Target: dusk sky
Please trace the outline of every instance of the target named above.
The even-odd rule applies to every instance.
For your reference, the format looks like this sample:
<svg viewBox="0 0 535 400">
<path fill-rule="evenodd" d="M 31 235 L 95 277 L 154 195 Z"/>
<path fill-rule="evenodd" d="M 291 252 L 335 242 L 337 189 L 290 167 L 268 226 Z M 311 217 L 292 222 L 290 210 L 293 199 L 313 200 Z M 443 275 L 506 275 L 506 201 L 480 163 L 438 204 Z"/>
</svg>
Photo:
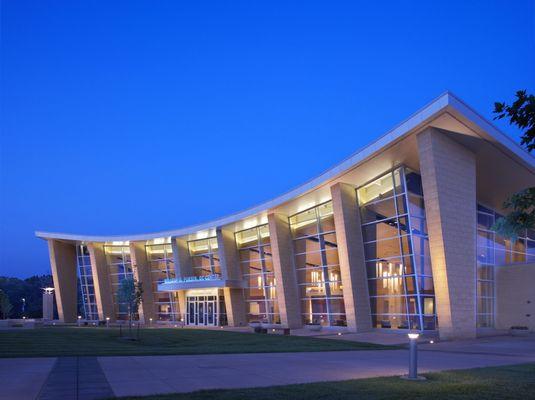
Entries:
<svg viewBox="0 0 535 400">
<path fill-rule="evenodd" d="M 50 272 L 46 242 L 33 236 L 35 230 L 93 234 L 140 233 L 178 228 L 233 213 L 272 198 L 316 176 L 389 130 L 446 90 L 450 90 L 490 120 L 494 101 L 512 101 L 516 90 L 535 92 L 535 12 L 533 1 L 466 1 L 316 2 L 46 1 L 4 0 L 1 12 L 1 98 L 0 275 L 24 277 Z M 496 124 L 518 142 L 518 132 L 503 121 Z"/>
</svg>

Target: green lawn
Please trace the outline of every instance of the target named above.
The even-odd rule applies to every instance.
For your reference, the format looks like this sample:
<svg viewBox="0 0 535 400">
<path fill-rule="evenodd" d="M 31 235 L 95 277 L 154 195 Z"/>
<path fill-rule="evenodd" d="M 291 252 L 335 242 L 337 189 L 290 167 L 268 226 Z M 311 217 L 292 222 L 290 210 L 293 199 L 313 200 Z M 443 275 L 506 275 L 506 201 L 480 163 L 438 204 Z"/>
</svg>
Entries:
<svg viewBox="0 0 535 400">
<path fill-rule="evenodd" d="M 396 347 L 327 339 L 291 336 L 240 333 L 220 330 L 166 329 L 140 329 L 140 341 L 128 341 L 119 337 L 119 330 L 114 328 L 74 327 L 48 327 L 32 330 L 0 331 L 0 357 L 28 357 L 69 356 L 146 355 L 207 354 L 273 352 L 334 351 L 348 350 L 391 349 Z"/>
<path fill-rule="evenodd" d="M 417 400 L 421 399 L 444 400 L 492 400 L 519 399 L 526 400 L 535 398 L 535 363 L 503 367 L 487 368 L 424 374 L 429 380 L 422 382 L 413 382 L 403 381 L 399 377 L 379 378 L 345 381 L 283 386 L 251 389 L 227 390 L 211 390 L 182 394 L 141 397 L 130 397 L 121 399 L 166 400 L 310 400 Z"/>
</svg>

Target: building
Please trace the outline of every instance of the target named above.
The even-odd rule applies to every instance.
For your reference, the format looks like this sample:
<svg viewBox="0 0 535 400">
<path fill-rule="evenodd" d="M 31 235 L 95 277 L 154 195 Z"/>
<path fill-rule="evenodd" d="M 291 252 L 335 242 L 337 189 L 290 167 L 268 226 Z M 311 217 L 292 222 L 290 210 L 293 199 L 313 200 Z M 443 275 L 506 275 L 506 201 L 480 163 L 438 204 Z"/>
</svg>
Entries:
<svg viewBox="0 0 535 400">
<path fill-rule="evenodd" d="M 255 320 L 295 328 L 311 323 L 355 331 L 375 329 L 407 330 L 438 330 L 442 338 L 474 338 L 480 329 L 499 329 L 521 324 L 535 330 L 535 232 L 529 231 L 514 243 L 496 235 L 490 228 L 502 211 L 503 201 L 511 194 L 535 184 L 535 159 L 451 93 L 445 93 L 376 141 L 318 177 L 281 196 L 251 209 L 201 225 L 164 232 L 113 237 L 37 232 L 37 236 L 48 241 L 59 318 L 73 323 L 78 316 L 77 291 L 79 286 L 84 317 L 90 320 L 125 319 L 125 307 L 117 302 L 116 291 L 122 279 L 133 276 L 145 286 L 139 317 L 142 321 L 182 321 L 189 325 L 218 325 L 243 326 Z"/>
</svg>

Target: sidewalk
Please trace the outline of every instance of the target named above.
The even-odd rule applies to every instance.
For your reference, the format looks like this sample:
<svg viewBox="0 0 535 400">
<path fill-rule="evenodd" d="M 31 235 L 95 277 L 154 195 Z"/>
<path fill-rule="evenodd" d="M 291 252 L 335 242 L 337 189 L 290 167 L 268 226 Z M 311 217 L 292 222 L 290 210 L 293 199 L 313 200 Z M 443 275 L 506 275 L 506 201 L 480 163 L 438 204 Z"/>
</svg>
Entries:
<svg viewBox="0 0 535 400">
<path fill-rule="evenodd" d="M 67 387 L 76 391 L 78 398 L 95 399 L 102 398 L 103 393 L 113 393 L 117 396 L 158 394 L 162 393 L 187 392 L 204 389 L 256 387 L 325 381 L 331 381 L 382 376 L 401 375 L 407 372 L 408 350 L 371 350 L 357 351 L 289 353 L 233 354 L 182 356 L 139 356 L 99 357 L 39 358 L 0 359 L 0 400 L 35 399 L 39 396 L 51 399 L 50 394 Z M 420 345 L 419 364 L 421 372 L 504 365 L 535 362 L 535 335 L 523 338 L 501 337 L 479 339 L 470 341 L 448 342 Z M 100 392 L 88 390 L 98 382 Z M 64 368 L 67 362 L 72 368 Z"/>
</svg>

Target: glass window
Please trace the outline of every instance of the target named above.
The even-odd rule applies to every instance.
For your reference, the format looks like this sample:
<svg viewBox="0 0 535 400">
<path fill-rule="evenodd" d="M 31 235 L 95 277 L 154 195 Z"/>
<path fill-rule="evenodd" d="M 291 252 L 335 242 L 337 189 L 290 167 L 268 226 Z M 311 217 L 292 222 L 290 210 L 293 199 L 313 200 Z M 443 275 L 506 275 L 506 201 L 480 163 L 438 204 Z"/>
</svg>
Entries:
<svg viewBox="0 0 535 400">
<path fill-rule="evenodd" d="M 276 291 L 276 283 L 272 265 L 269 229 L 267 225 L 263 225 L 238 232 L 235 234 L 243 277 L 246 282 L 246 286 L 244 290 L 245 301 L 248 309 L 247 314 L 248 322 L 257 321 L 269 323 L 280 323 L 280 317 L 278 309 Z M 308 239 L 302 239 L 304 243 Z M 302 245 L 306 248 L 306 244 Z"/>
<path fill-rule="evenodd" d="M 343 306 L 343 296 L 333 212 L 332 202 L 330 201 L 289 217 L 289 221 L 294 240 L 295 265 L 298 271 L 298 280 L 302 301 L 302 315 L 304 323 L 317 323 L 335 326 L 346 324 L 345 310 Z"/>
<path fill-rule="evenodd" d="M 427 233 L 424 198 L 419 174 L 406 168 L 399 168 L 356 190 L 361 212 L 365 255 L 373 324 L 378 328 L 399 329 L 435 329 L 434 292 Z M 423 307 L 431 316 L 424 316 Z"/>
</svg>

